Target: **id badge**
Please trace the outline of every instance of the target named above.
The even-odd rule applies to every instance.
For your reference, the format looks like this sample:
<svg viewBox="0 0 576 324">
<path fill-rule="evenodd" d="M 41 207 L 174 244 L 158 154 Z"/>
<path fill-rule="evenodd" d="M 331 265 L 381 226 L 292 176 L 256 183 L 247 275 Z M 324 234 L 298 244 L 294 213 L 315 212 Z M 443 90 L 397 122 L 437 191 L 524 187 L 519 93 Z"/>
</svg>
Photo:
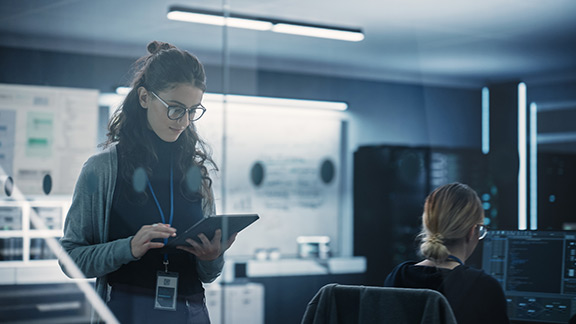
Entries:
<svg viewBox="0 0 576 324">
<path fill-rule="evenodd" d="M 177 294 L 178 278 L 178 273 L 173 272 L 157 271 L 157 280 L 155 302 L 155 309 L 167 310 L 176 311 Z"/>
</svg>

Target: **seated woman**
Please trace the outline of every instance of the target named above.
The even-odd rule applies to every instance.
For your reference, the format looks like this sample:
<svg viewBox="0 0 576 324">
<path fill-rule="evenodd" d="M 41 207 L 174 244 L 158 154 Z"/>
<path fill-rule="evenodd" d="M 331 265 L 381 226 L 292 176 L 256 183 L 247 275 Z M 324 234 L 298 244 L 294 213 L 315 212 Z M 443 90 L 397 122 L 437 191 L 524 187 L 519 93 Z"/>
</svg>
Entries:
<svg viewBox="0 0 576 324">
<path fill-rule="evenodd" d="M 419 262 L 405 262 L 395 267 L 385 280 L 384 286 L 391 287 L 418 288 L 427 288 L 441 292 L 448 300 L 459 324 L 476 323 L 508 323 L 506 300 L 500 284 L 492 277 L 480 270 L 469 267 L 463 264 L 473 252 L 479 242 L 486 234 L 484 223 L 484 213 L 481 202 L 474 190 L 462 183 L 453 183 L 436 188 L 426 199 L 422 220 L 423 228 L 419 238 L 421 239 L 420 252 L 425 259 Z"/>
</svg>

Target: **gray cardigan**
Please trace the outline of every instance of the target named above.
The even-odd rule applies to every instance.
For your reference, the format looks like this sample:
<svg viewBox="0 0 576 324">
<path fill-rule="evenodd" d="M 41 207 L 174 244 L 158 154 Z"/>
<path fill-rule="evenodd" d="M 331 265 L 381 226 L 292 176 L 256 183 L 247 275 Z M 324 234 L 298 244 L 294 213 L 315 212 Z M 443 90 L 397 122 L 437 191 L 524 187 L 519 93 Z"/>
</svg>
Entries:
<svg viewBox="0 0 576 324">
<path fill-rule="evenodd" d="M 108 229 L 110 221 L 110 214 L 116 181 L 117 173 L 117 151 L 115 146 L 112 146 L 89 158 L 84 165 L 78 178 L 72 199 L 72 203 L 67 215 L 64 227 L 64 234 L 60 242 L 65 252 L 67 252 L 87 278 L 97 277 L 96 284 L 96 291 L 106 303 L 108 295 L 107 274 L 119 269 L 122 265 L 137 260 L 132 254 L 130 245 L 131 237 L 108 242 Z M 206 283 L 211 282 L 219 276 L 225 263 L 222 254 L 218 259 L 211 261 L 197 261 L 197 271 L 200 280 Z M 215 205 L 203 203 L 203 210 L 205 217 L 215 213 Z M 63 271 L 68 274 L 65 266 L 61 263 L 60 265 Z"/>
</svg>

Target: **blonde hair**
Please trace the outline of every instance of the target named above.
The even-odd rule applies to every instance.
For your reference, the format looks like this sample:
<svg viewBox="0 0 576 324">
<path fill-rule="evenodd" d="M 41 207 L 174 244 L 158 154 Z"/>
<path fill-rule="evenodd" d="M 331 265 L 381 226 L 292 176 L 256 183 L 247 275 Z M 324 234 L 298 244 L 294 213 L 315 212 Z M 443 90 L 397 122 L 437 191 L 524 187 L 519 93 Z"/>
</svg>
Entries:
<svg viewBox="0 0 576 324">
<path fill-rule="evenodd" d="M 422 230 L 419 236 L 421 240 L 420 247 L 420 253 L 427 259 L 437 262 L 444 262 L 450 254 L 449 247 L 458 241 L 464 239 L 471 227 L 483 221 L 484 215 L 481 201 L 475 191 L 465 184 L 457 183 L 451 183 L 437 188 L 426 198 L 422 220 Z"/>
</svg>

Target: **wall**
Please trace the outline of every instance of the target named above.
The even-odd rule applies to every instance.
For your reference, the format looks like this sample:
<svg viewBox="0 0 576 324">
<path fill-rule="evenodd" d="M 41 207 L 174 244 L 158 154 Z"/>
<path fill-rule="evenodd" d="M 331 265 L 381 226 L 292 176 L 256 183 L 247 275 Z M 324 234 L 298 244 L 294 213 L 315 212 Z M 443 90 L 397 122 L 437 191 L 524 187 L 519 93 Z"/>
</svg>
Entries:
<svg viewBox="0 0 576 324">
<path fill-rule="evenodd" d="M 281 73 L 242 68 L 232 70 L 230 74 L 230 92 L 239 94 L 325 100 L 346 101 L 349 105 L 350 117 L 354 120 L 352 142 L 361 145 L 388 143 L 395 144 L 422 145 L 428 144 L 455 147 L 480 147 L 480 89 L 453 88 L 407 84 L 402 84 L 379 81 L 337 78 L 327 76 Z M 112 92 L 116 86 L 125 84 L 129 78 L 129 70 L 134 59 L 128 58 L 52 52 L 0 47 L 0 68 L 3 72 L 0 76 L 0 83 L 26 84 L 98 89 L 102 92 Z M 222 92 L 222 69 L 207 65 L 208 92 Z M 355 125 L 361 126 L 362 131 L 356 131 Z"/>
<path fill-rule="evenodd" d="M 429 85 L 390 83 L 385 81 L 351 79 L 338 77 L 277 72 L 243 68 L 230 70 L 229 88 L 231 93 L 253 95 L 309 99 L 344 101 L 350 105 L 347 114 L 347 140 L 344 153 L 345 178 L 343 182 L 344 189 L 342 200 L 343 208 L 341 217 L 342 245 L 339 249 L 342 255 L 352 255 L 352 154 L 359 146 L 388 144 L 414 146 L 468 147 L 480 149 L 481 129 L 481 89 L 453 88 Z M 0 68 L 3 72 L 0 76 L 0 83 L 28 84 L 99 89 L 103 92 L 110 92 L 118 85 L 125 84 L 129 77 L 128 72 L 134 59 L 129 58 L 53 52 L 0 47 Z M 227 87 L 222 79 L 222 69 L 216 66 L 207 66 L 208 92 L 218 92 Z"/>
</svg>

